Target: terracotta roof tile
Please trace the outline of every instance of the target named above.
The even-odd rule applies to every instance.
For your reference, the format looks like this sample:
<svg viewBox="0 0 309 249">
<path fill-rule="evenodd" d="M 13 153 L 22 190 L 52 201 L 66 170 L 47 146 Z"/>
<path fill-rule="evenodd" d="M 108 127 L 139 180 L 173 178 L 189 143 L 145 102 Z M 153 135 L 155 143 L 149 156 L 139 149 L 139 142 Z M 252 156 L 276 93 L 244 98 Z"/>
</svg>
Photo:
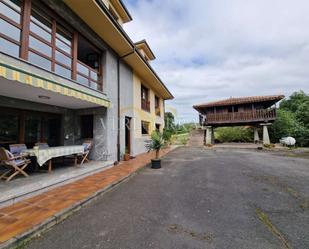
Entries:
<svg viewBox="0 0 309 249">
<path fill-rule="evenodd" d="M 273 95 L 269 96 L 258 96 L 246 97 L 234 98 L 232 97 L 228 99 L 210 102 L 193 106 L 195 109 L 203 107 L 225 106 L 230 105 L 243 104 L 250 103 L 254 103 L 268 101 L 278 101 L 284 98 L 286 96 L 282 95 Z"/>
</svg>

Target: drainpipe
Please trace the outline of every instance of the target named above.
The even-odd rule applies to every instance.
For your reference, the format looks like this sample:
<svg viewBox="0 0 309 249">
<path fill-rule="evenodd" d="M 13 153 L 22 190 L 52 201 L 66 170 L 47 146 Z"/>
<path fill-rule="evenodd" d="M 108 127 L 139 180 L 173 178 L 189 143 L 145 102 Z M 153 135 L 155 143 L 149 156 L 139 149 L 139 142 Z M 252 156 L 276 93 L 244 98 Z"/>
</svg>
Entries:
<svg viewBox="0 0 309 249">
<path fill-rule="evenodd" d="M 117 58 L 117 160 L 119 163 L 121 159 L 120 156 L 120 117 L 121 119 L 120 114 L 120 63 L 125 57 L 130 56 L 130 55 L 135 53 L 136 49 L 135 46 L 132 51 L 124 55 Z"/>
</svg>

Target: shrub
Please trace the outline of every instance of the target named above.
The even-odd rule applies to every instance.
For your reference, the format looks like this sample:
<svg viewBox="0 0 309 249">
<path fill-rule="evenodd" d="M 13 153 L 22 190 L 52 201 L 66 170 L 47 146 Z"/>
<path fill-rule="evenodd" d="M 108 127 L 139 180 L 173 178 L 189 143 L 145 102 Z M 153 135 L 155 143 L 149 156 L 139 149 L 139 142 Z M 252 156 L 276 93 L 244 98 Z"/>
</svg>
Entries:
<svg viewBox="0 0 309 249">
<path fill-rule="evenodd" d="M 163 131 L 162 137 L 163 135 L 163 138 L 168 145 L 171 141 L 172 136 L 173 132 L 169 130 L 165 129 Z"/>
<path fill-rule="evenodd" d="M 217 128 L 215 131 L 215 137 L 217 141 L 222 143 L 225 142 L 252 142 L 253 140 L 253 132 L 251 128 L 245 127 L 224 127 L 220 128 Z"/>
<path fill-rule="evenodd" d="M 160 151 L 164 146 L 165 145 L 165 141 L 164 141 L 162 133 L 158 132 L 159 131 L 154 131 L 151 135 L 151 140 L 145 145 L 148 151 L 148 152 L 153 151 L 157 152 L 156 153 L 155 159 L 159 159 L 159 155 Z"/>
</svg>

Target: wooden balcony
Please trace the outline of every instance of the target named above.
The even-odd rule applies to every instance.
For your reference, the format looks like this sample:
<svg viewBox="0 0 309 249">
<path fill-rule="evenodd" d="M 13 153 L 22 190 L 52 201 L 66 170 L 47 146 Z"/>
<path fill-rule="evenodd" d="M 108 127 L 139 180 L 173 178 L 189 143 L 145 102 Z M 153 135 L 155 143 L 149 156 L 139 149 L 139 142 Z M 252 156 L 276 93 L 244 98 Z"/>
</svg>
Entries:
<svg viewBox="0 0 309 249">
<path fill-rule="evenodd" d="M 244 124 L 260 122 L 270 122 L 275 120 L 276 116 L 276 110 L 274 107 L 274 109 L 252 110 L 253 111 L 239 112 L 221 113 L 211 114 L 207 114 L 207 116 L 205 122 L 206 125 L 217 124 L 225 124 L 229 123 L 236 124 Z"/>
<path fill-rule="evenodd" d="M 144 99 L 142 99 L 141 102 L 141 108 L 146 111 L 150 112 L 150 101 L 148 101 Z"/>
</svg>

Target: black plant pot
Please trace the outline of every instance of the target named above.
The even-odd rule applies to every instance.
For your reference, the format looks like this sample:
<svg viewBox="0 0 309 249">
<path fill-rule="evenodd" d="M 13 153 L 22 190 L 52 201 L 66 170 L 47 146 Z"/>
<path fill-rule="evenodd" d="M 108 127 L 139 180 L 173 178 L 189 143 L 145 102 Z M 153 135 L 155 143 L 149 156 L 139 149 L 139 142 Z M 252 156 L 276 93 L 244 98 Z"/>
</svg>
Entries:
<svg viewBox="0 0 309 249">
<path fill-rule="evenodd" d="M 152 159 L 151 161 L 152 163 L 151 168 L 154 169 L 160 169 L 161 167 L 161 159 Z"/>
</svg>

